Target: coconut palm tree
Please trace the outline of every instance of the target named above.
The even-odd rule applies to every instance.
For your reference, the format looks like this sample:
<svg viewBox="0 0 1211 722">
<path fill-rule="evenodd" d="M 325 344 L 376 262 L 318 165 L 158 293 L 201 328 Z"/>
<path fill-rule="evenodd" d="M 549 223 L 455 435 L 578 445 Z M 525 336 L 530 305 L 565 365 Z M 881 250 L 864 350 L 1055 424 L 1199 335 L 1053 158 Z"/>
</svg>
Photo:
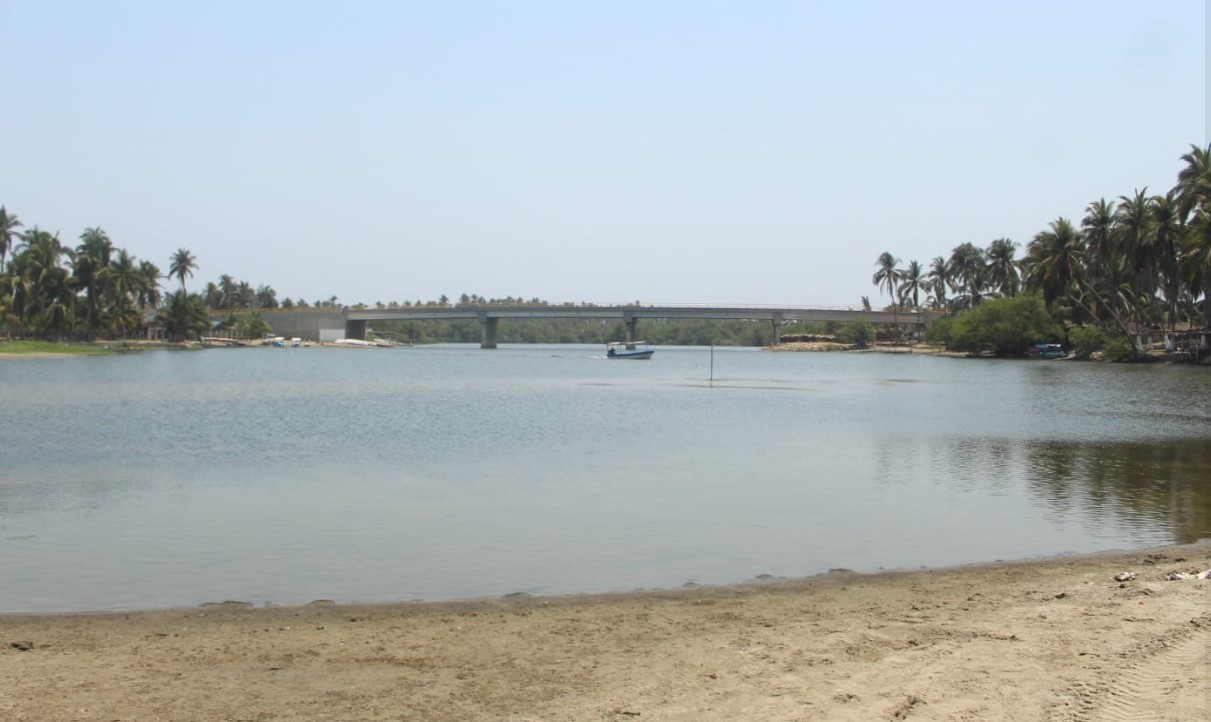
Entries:
<svg viewBox="0 0 1211 722">
<path fill-rule="evenodd" d="M 945 308 L 947 304 L 947 298 L 948 292 L 951 288 L 951 279 L 946 259 L 941 256 L 932 258 L 928 277 L 928 287 L 930 294 L 930 303 L 933 308 Z"/>
<path fill-rule="evenodd" d="M 947 271 L 956 290 L 962 289 L 965 293 L 950 302 L 957 308 L 974 308 L 981 301 L 984 290 L 987 286 L 989 275 L 984 251 L 968 241 L 953 249 L 951 256 L 947 263 Z"/>
<path fill-rule="evenodd" d="M 1107 263 L 1116 253 L 1114 233 L 1116 209 L 1115 203 L 1103 198 L 1089 204 L 1086 209 L 1086 214 L 1081 222 L 1081 226 L 1089 261 L 1094 267 Z"/>
<path fill-rule="evenodd" d="M 1153 267 L 1157 270 L 1159 282 L 1165 301 L 1170 331 L 1176 327 L 1178 297 L 1182 286 L 1179 274 L 1178 259 L 1179 238 L 1186 231 L 1179 217 L 1175 189 L 1163 196 L 1154 196 L 1148 202 L 1149 221 L 1146 242 Z"/>
<path fill-rule="evenodd" d="M 1136 272 L 1133 283 L 1141 291 L 1148 293 L 1155 293 L 1157 285 L 1155 259 L 1149 240 L 1151 216 L 1150 209 L 1150 199 L 1147 194 L 1147 188 L 1136 190 L 1133 196 L 1120 196 L 1118 207 L 1115 213 L 1115 246 Z"/>
<path fill-rule="evenodd" d="M 197 265 L 196 258 L 187 249 L 181 248 L 175 252 L 171 258 L 168 277 L 171 278 L 175 277 L 179 279 L 183 292 L 186 288 L 185 279 L 193 276 L 193 271 L 197 269 Z"/>
<path fill-rule="evenodd" d="M 143 325 L 137 301 L 146 279 L 137 266 L 134 258 L 124 249 L 119 249 L 109 268 L 109 289 L 107 311 L 107 319 L 110 333 L 126 338 L 133 331 Z"/>
<path fill-rule="evenodd" d="M 13 286 L 12 308 L 22 326 L 34 334 L 48 337 L 61 336 L 71 329 L 75 296 L 70 274 L 62 262 L 72 260 L 72 250 L 62 245 L 57 235 L 35 228 L 20 234 L 22 242 L 17 248 L 10 265 L 11 282 Z"/>
<path fill-rule="evenodd" d="M 1191 144 L 1191 152 L 1181 155 L 1181 159 L 1186 165 L 1179 173 L 1176 187 L 1178 212 L 1183 220 L 1190 219 L 1198 207 L 1206 207 L 1211 200 L 1211 145 L 1204 149 Z"/>
<path fill-rule="evenodd" d="M 883 252 L 875 262 L 879 270 L 872 276 L 872 281 L 880 291 L 885 291 L 892 300 L 893 306 L 897 300 L 896 290 L 900 279 L 901 273 L 896 267 L 899 261 L 889 252 Z"/>
<path fill-rule="evenodd" d="M 189 294 L 183 289 L 169 295 L 166 300 L 163 316 L 165 331 L 169 338 L 180 340 L 194 338 L 210 329 L 210 314 L 202 297 L 196 294 Z"/>
<path fill-rule="evenodd" d="M 223 308 L 223 300 L 222 293 L 218 285 L 213 282 L 208 282 L 202 294 L 202 297 L 207 307 L 213 310 L 218 310 Z"/>
<path fill-rule="evenodd" d="M 1211 237 L 1211 144 L 1205 149 L 1191 144 L 1190 152 L 1180 156 L 1185 165 L 1179 173 L 1175 189 L 1178 215 L 1188 228 L 1180 252 L 1182 275 L 1195 297 L 1201 292 L 1205 327 L 1211 328 Z"/>
<path fill-rule="evenodd" d="M 237 285 L 233 277 L 227 274 L 222 274 L 219 279 L 218 286 L 220 293 L 220 301 L 219 308 L 229 310 L 235 308 Z"/>
<path fill-rule="evenodd" d="M 154 263 L 145 260 L 139 263 L 139 272 L 143 277 L 141 288 L 137 301 L 140 308 L 146 313 L 148 309 L 154 308 L 159 305 L 161 297 L 159 282 L 162 275 L 159 268 Z"/>
<path fill-rule="evenodd" d="M 257 287 L 255 294 L 255 307 L 264 309 L 277 308 L 278 304 L 276 291 L 270 286 L 266 285 L 262 285 Z"/>
<path fill-rule="evenodd" d="M 899 301 L 896 293 L 901 274 L 901 271 L 896 268 L 898 261 L 890 252 L 883 252 L 876 261 L 879 270 L 872 276 L 872 281 L 881 291 L 885 290 L 892 300 L 893 324 L 898 330 L 898 320 L 897 316 Z"/>
<path fill-rule="evenodd" d="M 911 298 L 913 307 L 920 308 L 919 297 L 920 291 L 928 291 L 928 280 L 923 267 L 919 261 L 913 260 L 908 263 L 906 268 L 901 271 L 901 282 L 898 287 L 898 291 L 902 299 Z"/>
<path fill-rule="evenodd" d="M 114 296 L 125 296 L 133 300 L 137 297 L 145 278 L 137 266 L 135 257 L 123 249 L 118 249 L 117 253 L 110 265 L 111 273 L 111 284 Z"/>
<path fill-rule="evenodd" d="M 13 247 L 13 240 L 16 236 L 15 229 L 23 225 L 15 214 L 9 214 L 4 206 L 0 206 L 0 274 L 4 273 L 8 251 Z"/>
<path fill-rule="evenodd" d="M 1211 206 L 1196 206 L 1185 236 L 1180 258 L 1184 277 L 1193 295 L 1202 290 L 1203 322 L 1205 328 L 1211 328 Z"/>
<path fill-rule="evenodd" d="M 1020 286 L 1018 264 L 1015 258 L 1017 244 L 1006 238 L 999 238 L 992 242 L 985 253 L 989 278 L 992 286 L 1004 297 L 1012 297 L 1016 295 Z"/>
<path fill-rule="evenodd" d="M 1068 219 L 1061 217 L 1049 223 L 1049 229 L 1036 234 L 1028 246 L 1026 262 L 1028 287 L 1042 292 L 1044 303 L 1050 309 L 1075 286 L 1084 269 L 1084 249 L 1080 235 Z"/>
<path fill-rule="evenodd" d="M 111 258 L 114 247 L 112 242 L 104 230 L 99 227 L 86 228 L 80 236 L 80 243 L 75 249 L 73 265 L 73 274 L 76 285 L 85 292 L 85 330 L 90 337 L 97 331 L 103 303 L 108 294 Z"/>
</svg>

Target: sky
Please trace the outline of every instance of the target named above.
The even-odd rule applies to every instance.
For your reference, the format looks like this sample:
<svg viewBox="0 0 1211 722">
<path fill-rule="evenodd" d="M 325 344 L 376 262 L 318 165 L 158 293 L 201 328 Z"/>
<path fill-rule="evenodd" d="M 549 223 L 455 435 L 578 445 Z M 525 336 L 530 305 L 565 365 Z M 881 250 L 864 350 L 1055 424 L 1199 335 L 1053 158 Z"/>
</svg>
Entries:
<svg viewBox="0 0 1211 722">
<path fill-rule="evenodd" d="M 1206 14 L 1202 0 L 1001 2 L 629 1 L 260 2 L 0 0 L 0 59 L 5 90 L 0 122 L 0 206 L 75 246 L 84 228 L 103 227 L 116 245 L 167 270 L 172 252 L 186 247 L 199 261 L 190 290 L 226 274 L 293 299 L 337 299 L 344 304 L 510 296 L 554 302 L 860 306 L 862 296 L 886 303 L 871 280 L 880 253 L 927 264 L 962 243 L 1009 237 L 1021 247 L 1059 215 L 1078 220 L 1094 199 L 1171 188 L 1190 146 L 1208 144 Z"/>
</svg>

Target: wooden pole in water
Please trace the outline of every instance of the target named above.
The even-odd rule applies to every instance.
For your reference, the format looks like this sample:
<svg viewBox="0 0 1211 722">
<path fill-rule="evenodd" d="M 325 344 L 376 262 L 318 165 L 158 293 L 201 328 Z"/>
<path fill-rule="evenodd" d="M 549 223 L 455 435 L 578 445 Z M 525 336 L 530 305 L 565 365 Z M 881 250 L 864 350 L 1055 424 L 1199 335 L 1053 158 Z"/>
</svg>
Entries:
<svg viewBox="0 0 1211 722">
<path fill-rule="evenodd" d="M 713 342 L 710 347 L 710 385 L 713 389 L 713 355 L 714 347 L 713 349 Z"/>
</svg>

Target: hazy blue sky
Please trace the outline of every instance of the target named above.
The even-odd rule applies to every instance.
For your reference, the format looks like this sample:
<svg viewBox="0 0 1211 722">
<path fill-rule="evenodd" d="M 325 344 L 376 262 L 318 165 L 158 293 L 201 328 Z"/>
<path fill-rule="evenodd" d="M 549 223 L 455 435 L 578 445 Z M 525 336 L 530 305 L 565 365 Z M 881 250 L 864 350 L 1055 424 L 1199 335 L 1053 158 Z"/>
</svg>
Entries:
<svg viewBox="0 0 1211 722">
<path fill-rule="evenodd" d="M 27 224 L 58 231 L 72 246 L 85 226 L 102 226 L 116 244 L 167 269 L 171 252 L 185 246 L 200 260 L 194 289 L 224 273 L 308 301 L 335 295 L 344 303 L 508 295 L 557 301 L 857 305 L 862 294 L 878 298 L 870 279 L 881 251 L 924 263 L 962 243 L 1009 237 L 1023 246 L 1059 214 L 1079 219 L 1090 200 L 1171 187 L 1189 145 L 1207 143 L 1205 17 L 1201 0 L 1050 2 L 525 2 L 73 2 L 0 0 L 5 107 L 0 116 L 0 202 Z"/>
</svg>

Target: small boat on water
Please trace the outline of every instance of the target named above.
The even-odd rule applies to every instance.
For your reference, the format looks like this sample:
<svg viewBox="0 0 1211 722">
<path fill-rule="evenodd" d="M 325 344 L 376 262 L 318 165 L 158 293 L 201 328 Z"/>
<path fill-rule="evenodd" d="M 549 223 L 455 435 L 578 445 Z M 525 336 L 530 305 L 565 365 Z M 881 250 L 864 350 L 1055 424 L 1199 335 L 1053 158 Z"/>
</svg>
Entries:
<svg viewBox="0 0 1211 722">
<path fill-rule="evenodd" d="M 1044 359 L 1054 359 L 1063 356 L 1063 349 L 1061 344 L 1051 343 L 1041 343 L 1034 346 L 1030 353 L 1034 356 Z"/>
<path fill-rule="evenodd" d="M 205 347 L 226 347 L 230 348 L 239 347 L 243 347 L 247 345 L 246 341 L 224 337 L 217 337 L 203 336 L 200 343 Z"/>
<path fill-rule="evenodd" d="M 358 339 L 342 338 L 343 339 L 338 339 L 333 342 L 335 345 L 359 348 L 374 348 L 378 346 L 375 342 Z"/>
<path fill-rule="evenodd" d="M 651 358 L 655 351 L 643 341 L 636 341 L 634 342 L 613 342 L 607 343 L 607 358 L 618 359 L 647 360 Z"/>
</svg>

